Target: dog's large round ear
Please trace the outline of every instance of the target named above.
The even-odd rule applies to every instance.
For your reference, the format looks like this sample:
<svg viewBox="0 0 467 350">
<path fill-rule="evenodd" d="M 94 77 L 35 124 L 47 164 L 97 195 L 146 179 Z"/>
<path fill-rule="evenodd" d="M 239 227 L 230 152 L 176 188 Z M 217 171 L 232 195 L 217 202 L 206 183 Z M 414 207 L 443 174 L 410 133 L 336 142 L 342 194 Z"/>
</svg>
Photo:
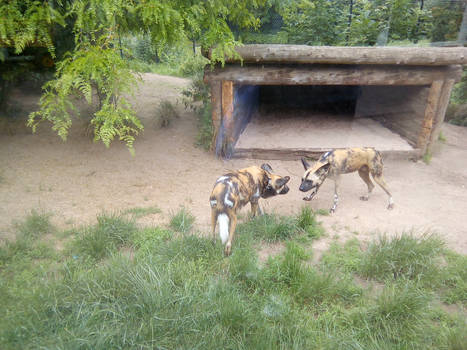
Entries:
<svg viewBox="0 0 467 350">
<path fill-rule="evenodd" d="M 270 165 L 266 163 L 265 163 L 261 165 L 261 169 L 262 169 L 270 173 L 274 172 L 273 171 Z"/>
<path fill-rule="evenodd" d="M 282 178 L 285 180 L 284 184 L 288 182 L 290 180 L 290 176 L 286 176 Z"/>
<path fill-rule="evenodd" d="M 310 164 L 308 163 L 304 157 L 301 158 L 301 159 L 304 169 L 307 170 L 310 168 Z"/>
</svg>

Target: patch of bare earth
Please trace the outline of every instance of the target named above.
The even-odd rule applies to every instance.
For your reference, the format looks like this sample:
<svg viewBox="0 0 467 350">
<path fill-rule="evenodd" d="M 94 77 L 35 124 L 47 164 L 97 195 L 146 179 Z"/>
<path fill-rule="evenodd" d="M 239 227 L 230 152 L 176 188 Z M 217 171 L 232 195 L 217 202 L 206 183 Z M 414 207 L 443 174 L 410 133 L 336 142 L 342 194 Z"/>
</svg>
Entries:
<svg viewBox="0 0 467 350">
<path fill-rule="evenodd" d="M 189 80 L 144 73 L 143 81 L 134 99 L 137 112 L 146 127 L 135 143 L 136 155 L 132 156 L 123 144 L 116 142 L 107 149 L 100 143 L 94 143 L 90 137 L 83 136 L 85 125 L 76 122 L 66 143 L 45 125 L 34 135 L 24 130 L 13 135 L 0 134 L 0 199 L 0 238 L 6 238 L 13 232 L 12 221 L 23 218 L 32 208 L 41 208 L 54 214 L 52 221 L 60 227 L 66 228 L 95 222 L 97 213 L 123 210 L 134 207 L 159 207 L 163 213 L 149 215 L 141 219 L 141 223 L 154 225 L 167 223 L 172 213 L 184 205 L 195 215 L 198 229 L 204 233 L 210 231 L 210 211 L 208 198 L 216 178 L 230 170 L 263 163 L 259 160 L 218 160 L 214 155 L 194 146 L 196 134 L 196 117 L 177 103 L 177 109 L 181 117 L 166 129 L 156 129 L 154 119 L 155 111 L 162 98 L 176 103 L 180 98 L 180 91 L 189 84 Z M 378 186 L 367 203 L 358 199 L 367 189 L 357 173 L 342 176 L 339 206 L 335 215 L 319 217 L 329 234 L 315 242 L 313 256 L 320 256 L 334 238 L 342 242 L 352 237 L 369 241 L 380 232 L 395 233 L 412 230 L 420 233 L 427 230 L 439 233 L 451 249 L 467 254 L 467 226 L 464 219 L 467 208 L 467 129 L 445 124 L 442 129 L 447 141 L 436 146 L 430 166 L 420 162 L 386 160 L 384 174 L 395 200 L 395 210 L 387 211 L 387 195 Z M 289 194 L 262 202 L 266 212 L 296 215 L 302 206 L 309 205 L 314 209 L 331 207 L 333 198 L 333 181 L 326 181 L 312 202 L 303 202 L 303 193 L 298 191 L 303 169 L 299 161 L 268 161 L 278 174 L 292 176 Z M 14 101 L 20 105 L 25 101 L 34 106 L 39 95 L 17 90 L 13 91 Z M 262 260 L 267 258 L 268 246 L 261 253 Z M 273 254 L 279 247 L 268 247 Z"/>
</svg>

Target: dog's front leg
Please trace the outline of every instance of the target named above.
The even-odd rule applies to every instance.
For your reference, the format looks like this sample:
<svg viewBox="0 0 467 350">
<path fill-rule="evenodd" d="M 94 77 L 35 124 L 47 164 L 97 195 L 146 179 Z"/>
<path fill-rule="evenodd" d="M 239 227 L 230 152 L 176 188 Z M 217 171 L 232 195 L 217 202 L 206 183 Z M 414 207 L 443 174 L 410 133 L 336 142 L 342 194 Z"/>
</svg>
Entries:
<svg viewBox="0 0 467 350">
<path fill-rule="evenodd" d="M 258 215 L 263 215 L 263 212 L 260 206 L 259 205 L 258 201 L 251 201 L 251 211 L 252 217 L 254 217 Z"/>
<path fill-rule="evenodd" d="M 330 210 L 330 213 L 334 213 L 337 207 L 338 201 L 338 193 L 340 178 L 340 176 L 336 176 L 334 177 L 335 187 L 334 200 L 333 205 Z"/>
</svg>

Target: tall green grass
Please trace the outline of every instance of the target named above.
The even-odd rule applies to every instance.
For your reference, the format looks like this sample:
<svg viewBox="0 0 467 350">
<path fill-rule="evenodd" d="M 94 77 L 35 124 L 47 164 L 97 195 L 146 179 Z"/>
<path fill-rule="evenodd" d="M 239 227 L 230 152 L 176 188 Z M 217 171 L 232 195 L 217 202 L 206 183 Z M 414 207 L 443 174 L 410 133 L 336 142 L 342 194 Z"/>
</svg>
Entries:
<svg viewBox="0 0 467 350">
<path fill-rule="evenodd" d="M 182 233 L 186 233 L 190 231 L 192 228 L 195 221 L 195 218 L 188 209 L 187 209 L 183 207 L 177 212 L 172 214 L 171 216 L 170 223 L 170 227 L 174 230 Z"/>
<path fill-rule="evenodd" d="M 71 244 L 71 252 L 73 256 L 85 259 L 99 260 L 115 252 L 124 245 L 128 245 L 137 228 L 134 219 L 115 214 L 102 214 L 97 217 L 97 224 L 90 227 L 85 228 Z"/>
<path fill-rule="evenodd" d="M 313 265 L 310 261 L 310 241 L 295 240 L 297 236 L 304 235 L 303 226 L 310 224 L 308 214 L 298 217 L 271 216 L 264 221 L 258 218 L 239 225 L 240 232 L 231 256 L 224 257 L 221 243 L 205 237 L 187 233 L 181 234 L 169 227 L 139 227 L 125 216 L 101 214 L 96 224 L 75 231 L 68 251 L 40 258 L 49 264 L 37 263 L 36 259 L 4 259 L 0 274 L 0 342 L 2 349 L 300 349 L 460 349 L 465 345 L 465 317 L 452 315 L 435 306 L 434 300 L 450 291 L 459 291 L 459 281 L 465 280 L 462 257 L 442 249 L 439 253 L 444 257 L 442 267 L 452 279 L 438 276 L 438 280 L 447 282 L 443 290 L 428 288 L 417 276 L 427 274 L 424 269 L 395 269 L 401 272 L 394 279 L 393 270 L 384 268 L 368 278 L 381 280 L 382 291 L 370 291 L 356 284 L 354 277 L 362 272 L 366 255 L 375 257 L 383 268 L 388 261 L 400 261 L 395 256 L 405 256 L 406 246 L 419 253 L 408 255 L 401 266 L 418 266 L 420 261 L 435 261 L 439 246 L 428 238 L 400 243 L 404 238 L 377 240 L 364 250 L 355 242 L 344 247 L 336 245 L 327 252 L 321 264 Z M 286 241 L 286 250 L 260 264 L 256 253 L 259 243 L 271 240 Z M 34 248 L 40 235 L 30 241 Z M 132 250 L 133 254 L 127 254 L 125 246 Z"/>
</svg>

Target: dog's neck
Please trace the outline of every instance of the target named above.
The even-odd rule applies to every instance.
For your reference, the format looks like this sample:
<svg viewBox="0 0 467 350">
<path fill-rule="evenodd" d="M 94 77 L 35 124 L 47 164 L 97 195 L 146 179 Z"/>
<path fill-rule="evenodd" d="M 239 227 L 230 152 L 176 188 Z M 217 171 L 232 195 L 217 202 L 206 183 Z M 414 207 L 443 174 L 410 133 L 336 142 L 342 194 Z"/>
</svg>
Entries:
<svg viewBox="0 0 467 350">
<path fill-rule="evenodd" d="M 269 179 L 265 171 L 262 174 L 262 178 L 260 179 L 259 184 L 260 188 L 259 189 L 260 195 L 262 195 L 264 194 L 269 183 Z"/>
</svg>

